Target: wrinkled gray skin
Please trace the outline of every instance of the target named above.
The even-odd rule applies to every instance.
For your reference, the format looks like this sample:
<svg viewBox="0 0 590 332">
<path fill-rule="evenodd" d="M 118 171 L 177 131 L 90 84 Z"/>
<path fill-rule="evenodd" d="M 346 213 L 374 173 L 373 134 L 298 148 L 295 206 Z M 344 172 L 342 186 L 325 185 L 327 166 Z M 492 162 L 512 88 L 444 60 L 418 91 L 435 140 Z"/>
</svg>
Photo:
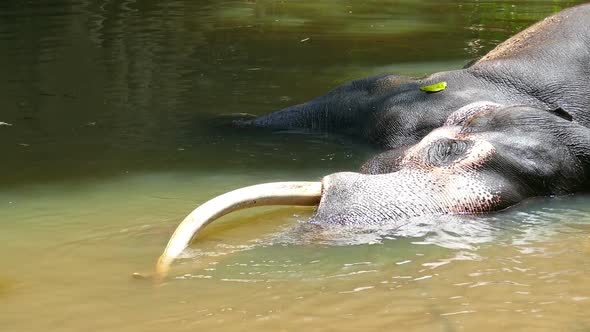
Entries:
<svg viewBox="0 0 590 332">
<path fill-rule="evenodd" d="M 506 41 L 467 68 L 453 71 L 437 73 L 423 78 L 416 78 L 387 74 L 356 80 L 345 84 L 316 99 L 250 120 L 237 121 L 236 125 L 282 129 L 296 129 L 331 132 L 355 136 L 376 146 L 388 149 L 415 143 L 436 128 L 440 127 L 452 112 L 468 104 L 483 100 L 506 105 L 528 105 L 543 109 L 554 109 L 561 108 L 571 114 L 574 120 L 585 125 L 590 125 L 590 100 L 588 96 L 590 83 L 590 4 L 567 9 L 532 26 Z M 446 90 L 436 93 L 423 92 L 418 88 L 445 80 L 449 84 Z"/>
<path fill-rule="evenodd" d="M 488 212 L 503 209 L 529 197 L 537 196 L 558 195 L 588 190 L 590 185 L 590 129 L 573 122 L 564 111 L 551 112 L 524 106 L 502 107 L 472 107 L 468 106 L 455 112 L 444 126 L 433 131 L 415 145 L 388 151 L 368 161 L 362 168 L 362 173 L 338 173 L 327 176 L 323 179 L 323 194 L 318 210 L 311 222 L 346 224 L 386 224 L 399 223 L 410 218 L 426 215 L 467 214 Z"/>
<path fill-rule="evenodd" d="M 589 190 L 590 184 L 590 72 L 590 4 L 568 9 L 544 20 L 513 37 L 467 68 L 434 74 L 424 78 L 413 78 L 394 75 L 381 75 L 351 82 L 309 102 L 253 119 L 240 121 L 238 125 L 282 129 L 292 128 L 325 131 L 353 135 L 387 150 L 366 163 L 359 173 L 337 173 L 324 177 L 321 202 L 312 222 L 339 224 L 389 224 L 424 215 L 467 214 L 500 210 L 531 196 L 559 195 Z M 449 83 L 447 89 L 437 93 L 423 92 L 418 88 L 441 81 Z"/>
</svg>

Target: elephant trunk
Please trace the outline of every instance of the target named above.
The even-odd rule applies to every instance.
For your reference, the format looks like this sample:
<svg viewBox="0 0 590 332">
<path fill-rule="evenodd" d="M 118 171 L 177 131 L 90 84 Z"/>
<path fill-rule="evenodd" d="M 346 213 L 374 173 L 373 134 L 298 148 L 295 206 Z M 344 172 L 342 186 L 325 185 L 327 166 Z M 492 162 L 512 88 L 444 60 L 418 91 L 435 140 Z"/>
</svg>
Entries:
<svg viewBox="0 0 590 332">
<path fill-rule="evenodd" d="M 409 219 L 422 216 L 432 216 L 450 214 L 467 214 L 482 213 L 501 209 L 520 200 L 520 196 L 516 188 L 501 177 L 488 176 L 486 172 L 462 171 L 457 170 L 451 172 L 417 169 L 403 169 L 395 173 L 372 175 L 346 172 L 329 175 L 323 179 L 323 193 L 318 209 L 311 221 L 313 223 L 348 225 L 385 225 L 395 227 L 406 224 Z"/>
<path fill-rule="evenodd" d="M 270 205 L 289 205 L 310 206 L 319 205 L 322 189 L 322 182 L 278 182 L 255 185 L 235 190 L 213 198 L 192 211 L 178 226 L 169 241 L 163 253 L 157 263 L 155 276 L 157 281 L 161 281 L 167 275 L 170 265 L 182 252 L 188 246 L 190 242 L 206 225 L 228 213 L 238 210 L 252 207 Z"/>
</svg>

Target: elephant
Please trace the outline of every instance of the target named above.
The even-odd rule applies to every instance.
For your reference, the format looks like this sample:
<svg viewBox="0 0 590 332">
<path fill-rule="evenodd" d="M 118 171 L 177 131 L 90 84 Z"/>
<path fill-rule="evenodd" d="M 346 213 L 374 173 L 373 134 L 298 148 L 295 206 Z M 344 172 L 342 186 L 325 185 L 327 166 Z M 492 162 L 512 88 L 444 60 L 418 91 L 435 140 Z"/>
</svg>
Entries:
<svg viewBox="0 0 590 332">
<path fill-rule="evenodd" d="M 207 224 L 232 211 L 261 205 L 286 205 L 319 206 L 309 223 L 345 225 L 389 225 L 402 224 L 411 218 L 452 214 L 471 214 L 491 212 L 509 207 L 529 197 L 566 194 L 584 191 L 590 188 L 590 128 L 574 122 L 570 114 L 561 109 L 547 111 L 528 106 L 504 106 L 489 102 L 479 102 L 461 108 L 450 115 L 443 126 L 434 130 L 416 144 L 387 151 L 367 161 L 361 168 L 361 172 L 341 172 L 326 176 L 319 182 L 285 182 L 261 184 L 236 190 L 214 198 L 196 209 L 183 220 L 174 233 L 158 262 L 156 272 L 159 279 L 166 275 L 171 263 L 188 245 L 193 237 Z"/>
<path fill-rule="evenodd" d="M 291 205 L 318 206 L 309 223 L 337 225 L 397 225 L 415 217 L 488 213 L 505 209 L 529 197 L 570 194 L 590 190 L 590 24 L 590 5 L 582 5 L 565 10 L 538 23 L 514 36 L 471 65 L 459 70 L 434 74 L 420 79 L 388 74 L 353 81 L 309 102 L 249 120 L 236 120 L 238 126 L 319 130 L 351 135 L 386 150 L 367 161 L 358 172 L 341 172 L 328 175 L 316 182 L 283 182 L 262 184 L 243 188 L 218 196 L 195 209 L 177 227 L 155 267 L 158 281 L 165 277 L 172 263 L 205 225 L 232 211 L 262 205 Z"/>
</svg>

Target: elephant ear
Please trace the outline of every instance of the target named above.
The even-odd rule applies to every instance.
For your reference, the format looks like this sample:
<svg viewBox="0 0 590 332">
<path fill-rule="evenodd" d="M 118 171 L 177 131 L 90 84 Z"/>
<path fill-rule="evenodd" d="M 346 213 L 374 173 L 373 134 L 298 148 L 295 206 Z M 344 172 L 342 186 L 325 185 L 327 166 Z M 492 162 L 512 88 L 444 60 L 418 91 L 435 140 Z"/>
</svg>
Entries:
<svg viewBox="0 0 590 332">
<path fill-rule="evenodd" d="M 560 142 L 568 147 L 569 149 L 577 158 L 580 161 L 586 175 L 586 181 L 590 186 L 590 128 L 581 125 L 573 120 L 573 116 L 561 107 L 547 111 L 547 113 L 555 116 L 546 116 L 542 119 L 537 119 L 532 126 L 552 132 L 553 136 L 559 138 Z"/>
<path fill-rule="evenodd" d="M 571 114 L 560 107 L 558 107 L 558 108 L 550 110 L 548 112 L 566 120 L 571 122 L 572 120 L 573 122 L 573 118 Z"/>
<path fill-rule="evenodd" d="M 503 105 L 489 101 L 479 101 L 472 103 L 468 104 L 460 108 L 454 112 L 450 114 L 445 123 L 444 126 L 463 126 L 467 124 L 470 120 L 476 116 L 488 113 L 496 110 L 505 106 Z"/>
<path fill-rule="evenodd" d="M 583 172 L 578 178 L 582 183 L 582 191 L 589 192 L 590 190 L 590 129 L 582 126 L 574 122 L 570 122 L 572 127 L 570 132 L 565 136 L 564 142 L 579 161 Z"/>
<path fill-rule="evenodd" d="M 578 124 L 572 121 L 571 126 L 571 130 L 569 134 L 570 135 L 566 135 L 565 144 L 567 144 L 570 149 L 582 163 L 588 177 L 588 181 L 590 182 L 590 128 L 585 127 Z"/>
</svg>

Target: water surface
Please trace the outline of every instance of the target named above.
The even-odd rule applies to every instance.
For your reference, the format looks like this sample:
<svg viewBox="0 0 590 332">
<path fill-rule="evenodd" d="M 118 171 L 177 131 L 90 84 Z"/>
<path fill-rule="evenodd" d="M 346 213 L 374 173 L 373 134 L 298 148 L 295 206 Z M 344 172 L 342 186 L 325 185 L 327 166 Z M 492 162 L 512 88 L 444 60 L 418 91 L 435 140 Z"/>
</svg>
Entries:
<svg viewBox="0 0 590 332">
<path fill-rule="evenodd" d="M 0 272 L 0 326 L 7 331 L 80 331 L 299 330 L 405 329 L 432 331 L 520 329 L 590 331 L 590 285 L 590 196 L 533 199 L 496 215 L 415 220 L 410 227 L 393 230 L 311 229 L 304 224 L 313 211 L 306 208 L 264 208 L 232 214 L 209 228 L 174 267 L 171 279 L 160 288 L 130 277 L 132 272 L 150 270 L 178 222 L 195 206 L 216 195 L 241 186 L 276 180 L 315 180 L 330 172 L 355 169 L 376 150 L 347 138 L 286 132 L 272 134 L 240 131 L 220 126 L 220 116 L 240 112 L 261 114 L 310 99 L 347 80 L 384 72 L 418 75 L 459 68 L 537 20 L 581 1 L 286 1 L 49 1 L 38 4 L 20 1 L 3 1 L 0 5 L 0 123 L 0 201 L 0 241 L 5 267 Z"/>
</svg>

